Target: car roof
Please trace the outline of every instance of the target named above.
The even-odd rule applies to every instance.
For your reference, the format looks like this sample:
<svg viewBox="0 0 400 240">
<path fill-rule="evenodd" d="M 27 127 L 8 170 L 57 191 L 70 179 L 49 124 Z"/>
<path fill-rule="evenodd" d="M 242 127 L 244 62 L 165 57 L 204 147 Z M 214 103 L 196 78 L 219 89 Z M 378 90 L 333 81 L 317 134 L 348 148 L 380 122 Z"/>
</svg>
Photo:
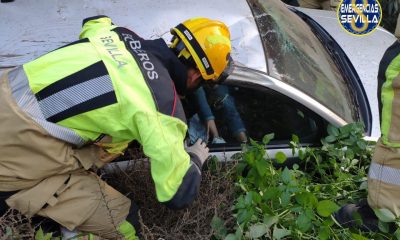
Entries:
<svg viewBox="0 0 400 240">
<path fill-rule="evenodd" d="M 266 64 L 262 46 L 258 31 L 248 4 L 245 0 L 219 1 L 205 0 L 201 1 L 187 0 L 165 1 L 160 0 L 156 1 L 106 0 L 61 0 L 57 1 L 39 0 L 17 0 L 8 4 L 2 3 L 0 9 L 0 28 L 2 32 L 0 36 L 0 68 L 20 65 L 61 46 L 78 39 L 82 21 L 85 18 L 98 15 L 108 15 L 116 25 L 130 28 L 144 38 L 152 39 L 162 37 L 168 42 L 171 38 L 170 28 L 187 19 L 195 17 L 206 17 L 223 21 L 227 24 L 231 31 L 232 49 L 232 55 L 234 59 L 247 67 L 265 72 Z"/>
</svg>

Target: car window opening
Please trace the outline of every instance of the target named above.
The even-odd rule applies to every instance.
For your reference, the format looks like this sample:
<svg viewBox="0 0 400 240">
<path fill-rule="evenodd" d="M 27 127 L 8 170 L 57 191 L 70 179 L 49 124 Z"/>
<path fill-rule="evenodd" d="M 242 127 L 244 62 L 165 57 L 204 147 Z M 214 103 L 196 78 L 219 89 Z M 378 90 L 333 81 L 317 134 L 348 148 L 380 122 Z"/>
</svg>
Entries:
<svg viewBox="0 0 400 240">
<path fill-rule="evenodd" d="M 274 140 L 270 142 L 270 145 L 287 145 L 291 140 L 293 134 L 298 136 L 301 143 L 310 144 L 318 144 L 321 136 L 325 135 L 326 121 L 321 118 L 298 103 L 275 91 L 255 85 L 238 86 L 239 85 L 224 84 L 219 87 L 223 90 L 216 94 L 214 89 L 204 86 L 202 90 L 206 97 L 207 102 L 201 104 L 208 104 L 212 113 L 219 136 L 223 141 L 213 142 L 212 136 L 199 133 L 199 131 L 207 131 L 204 126 L 206 126 L 206 120 L 202 117 L 195 116 L 198 112 L 199 106 L 195 107 L 198 110 L 187 109 L 188 104 L 184 104 L 186 112 L 192 112 L 187 114 L 192 116 L 188 118 L 189 126 L 189 137 L 192 142 L 196 141 L 199 136 L 208 137 L 208 142 L 210 145 L 210 149 L 224 147 L 224 149 L 236 149 L 240 148 L 241 142 L 237 134 L 244 130 L 247 137 L 257 141 L 262 141 L 265 134 L 274 133 Z M 193 116 L 198 119 L 193 122 Z M 191 101 L 197 101 L 192 98 Z"/>
</svg>

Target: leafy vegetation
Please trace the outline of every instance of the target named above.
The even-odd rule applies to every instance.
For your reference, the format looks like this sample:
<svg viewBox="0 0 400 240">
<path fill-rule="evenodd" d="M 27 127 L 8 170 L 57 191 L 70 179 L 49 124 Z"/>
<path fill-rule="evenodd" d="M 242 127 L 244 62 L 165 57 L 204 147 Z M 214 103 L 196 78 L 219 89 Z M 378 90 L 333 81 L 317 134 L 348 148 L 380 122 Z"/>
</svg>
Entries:
<svg viewBox="0 0 400 240">
<path fill-rule="evenodd" d="M 141 219 L 143 239 L 209 239 L 218 240 L 275 239 L 352 239 L 360 240 L 369 239 L 400 239 L 400 230 L 389 234 L 389 223 L 394 223 L 399 227 L 399 220 L 387 209 L 377 209 L 376 214 L 381 221 L 379 223 L 380 233 L 365 232 L 341 227 L 331 215 L 343 204 L 359 201 L 367 196 L 366 176 L 374 144 L 363 140 L 363 125 L 356 123 L 340 128 L 328 126 L 328 136 L 321 140 L 321 146 L 317 148 L 301 147 L 297 137 L 293 135 L 291 143 L 293 150 L 292 154 L 298 155 L 300 159 L 296 164 L 288 165 L 290 157 L 281 152 L 269 157 L 264 148 L 273 138 L 273 134 L 266 135 L 261 143 L 253 141 L 244 147 L 243 152 L 238 154 L 239 162 L 222 163 L 216 160 L 208 162 L 203 174 L 203 179 L 199 198 L 190 209 L 179 211 L 171 211 L 156 201 L 154 189 L 146 160 L 136 160 L 134 164 L 124 171 L 120 170 L 104 177 L 114 181 L 114 186 L 124 186 L 129 188 L 119 190 L 127 194 L 132 193 L 141 208 Z M 50 235 L 35 227 L 35 233 L 29 219 L 23 219 L 20 215 L 10 214 L 0 218 L 0 232 L 6 233 L 7 239 L 50 239 Z"/>
<path fill-rule="evenodd" d="M 367 169 L 370 163 L 373 144 L 363 140 L 363 124 L 353 123 L 338 129 L 332 126 L 328 127 L 328 136 L 321 140 L 322 146 L 318 148 L 301 148 L 298 137 L 293 136 L 291 143 L 294 154 L 298 154 L 300 161 L 291 166 L 276 167 L 276 163 L 284 163 L 287 157 L 280 151 L 275 156 L 276 162 L 274 163 L 264 149 L 264 145 L 268 144 L 275 135 L 271 134 L 264 136 L 262 143 L 251 141 L 250 145 L 244 146 L 244 150 L 241 156 L 242 160 L 237 166 L 237 176 L 236 183 L 237 196 L 231 212 L 236 220 L 236 225 L 230 228 L 225 226 L 222 219 L 217 216 L 213 218 L 214 239 L 234 240 L 239 239 L 362 239 L 395 239 L 398 235 L 389 234 L 388 222 L 398 222 L 394 215 L 386 209 L 379 209 L 377 214 L 380 219 L 379 226 L 382 233 L 364 232 L 342 228 L 331 215 L 342 205 L 351 202 L 357 202 L 367 196 Z"/>
</svg>

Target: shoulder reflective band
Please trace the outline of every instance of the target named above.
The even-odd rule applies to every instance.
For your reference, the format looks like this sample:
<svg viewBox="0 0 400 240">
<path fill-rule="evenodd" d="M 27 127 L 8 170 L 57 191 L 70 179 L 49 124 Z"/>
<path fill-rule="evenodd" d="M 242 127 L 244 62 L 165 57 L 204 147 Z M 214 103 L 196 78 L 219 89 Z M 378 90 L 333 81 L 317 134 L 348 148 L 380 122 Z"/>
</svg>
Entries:
<svg viewBox="0 0 400 240">
<path fill-rule="evenodd" d="M 71 117 L 100 108 L 117 103 L 117 100 L 111 78 L 110 78 L 103 62 L 100 61 L 89 66 L 67 76 L 47 86 L 35 94 L 35 96 L 42 112 L 47 121 L 56 123 Z"/>
<path fill-rule="evenodd" d="M 209 60 L 198 42 L 197 41 L 189 29 L 184 26 L 182 23 L 175 27 L 185 36 L 185 38 L 190 44 L 196 53 L 202 64 L 207 74 L 210 75 L 214 73 L 214 71 L 211 65 Z"/>
</svg>

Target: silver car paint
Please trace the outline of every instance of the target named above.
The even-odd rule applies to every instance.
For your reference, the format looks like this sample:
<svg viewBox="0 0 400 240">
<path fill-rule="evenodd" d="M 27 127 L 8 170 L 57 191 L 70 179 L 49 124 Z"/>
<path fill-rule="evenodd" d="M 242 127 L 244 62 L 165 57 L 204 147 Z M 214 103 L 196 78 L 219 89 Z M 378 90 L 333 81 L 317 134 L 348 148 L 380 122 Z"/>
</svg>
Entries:
<svg viewBox="0 0 400 240">
<path fill-rule="evenodd" d="M 355 36 L 348 33 L 341 27 L 334 11 L 328 11 L 300 8 L 296 8 L 311 17 L 323 27 L 336 41 L 344 51 L 352 63 L 359 76 L 367 95 L 372 114 L 372 130 L 370 138 L 372 140 L 376 140 L 380 135 L 380 130 L 379 115 L 377 93 L 377 78 L 379 63 L 386 49 L 396 41 L 396 37 L 394 35 L 382 28 L 379 28 L 369 35 L 365 36 Z"/>
</svg>

